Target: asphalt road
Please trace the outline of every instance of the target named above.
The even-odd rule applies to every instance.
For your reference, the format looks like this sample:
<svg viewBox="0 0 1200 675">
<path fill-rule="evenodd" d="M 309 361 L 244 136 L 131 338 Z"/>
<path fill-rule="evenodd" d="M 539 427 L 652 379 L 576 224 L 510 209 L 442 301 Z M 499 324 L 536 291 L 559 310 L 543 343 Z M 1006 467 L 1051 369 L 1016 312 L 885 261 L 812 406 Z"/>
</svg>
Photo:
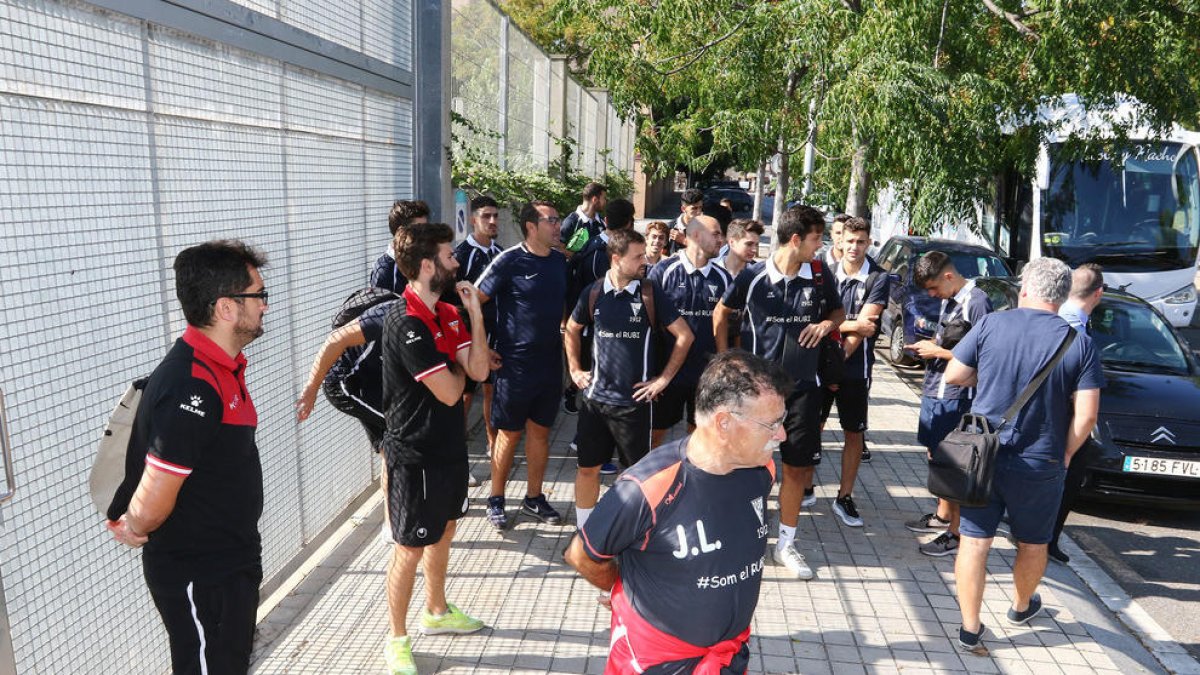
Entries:
<svg viewBox="0 0 1200 675">
<path fill-rule="evenodd" d="M 1065 532 L 1086 552 L 1164 629 L 1196 658 L 1200 658 L 1200 621 L 1195 620 L 1196 607 L 1200 606 L 1200 509 L 1174 510 L 1110 505 L 1092 502 L 1082 504 L 1068 518 Z M 923 371 L 919 369 L 896 369 L 904 380 L 919 391 Z M 1200 357 L 1200 325 L 1181 331 Z M 881 349 L 880 365 L 888 363 Z"/>
</svg>

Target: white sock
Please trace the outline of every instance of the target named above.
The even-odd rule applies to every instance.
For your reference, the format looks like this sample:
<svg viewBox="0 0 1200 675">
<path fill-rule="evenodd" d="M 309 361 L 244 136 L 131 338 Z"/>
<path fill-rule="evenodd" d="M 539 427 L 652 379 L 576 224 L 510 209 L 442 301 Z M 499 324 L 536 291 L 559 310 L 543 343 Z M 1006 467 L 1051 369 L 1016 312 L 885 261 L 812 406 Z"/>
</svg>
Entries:
<svg viewBox="0 0 1200 675">
<path fill-rule="evenodd" d="M 576 513 L 577 525 L 579 529 L 583 528 L 594 509 L 595 508 L 584 508 L 576 506 Z"/>
<path fill-rule="evenodd" d="M 777 549 L 782 550 L 794 542 L 796 530 L 796 527 L 791 527 L 780 524 L 778 540 L 776 546 Z"/>
</svg>

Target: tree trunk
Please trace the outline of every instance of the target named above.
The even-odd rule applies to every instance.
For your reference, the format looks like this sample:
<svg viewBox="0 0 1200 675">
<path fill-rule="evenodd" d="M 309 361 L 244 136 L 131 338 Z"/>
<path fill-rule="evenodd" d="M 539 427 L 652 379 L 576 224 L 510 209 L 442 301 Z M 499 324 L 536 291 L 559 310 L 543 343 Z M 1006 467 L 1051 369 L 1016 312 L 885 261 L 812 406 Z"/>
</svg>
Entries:
<svg viewBox="0 0 1200 675">
<path fill-rule="evenodd" d="M 753 206 L 752 211 L 751 218 L 755 220 L 762 220 L 762 204 L 765 191 L 766 169 L 766 160 L 762 160 L 758 165 L 755 185 Z"/>
<path fill-rule="evenodd" d="M 815 144 L 817 132 L 816 112 L 817 108 L 817 100 L 815 96 L 810 102 L 808 117 L 809 124 L 804 153 L 802 198 L 808 203 L 807 198 L 812 190 L 812 176 L 815 166 Z"/>
<path fill-rule="evenodd" d="M 852 160 L 851 174 L 845 209 L 848 215 L 858 217 L 868 217 L 870 206 L 868 202 L 871 186 L 871 179 L 867 164 L 870 147 L 870 142 L 858 138 Z"/>
<path fill-rule="evenodd" d="M 787 149 L 787 138 L 781 134 L 778 140 L 779 168 L 777 175 L 772 222 L 773 226 L 779 223 L 786 207 L 789 184 L 789 155 Z"/>
</svg>

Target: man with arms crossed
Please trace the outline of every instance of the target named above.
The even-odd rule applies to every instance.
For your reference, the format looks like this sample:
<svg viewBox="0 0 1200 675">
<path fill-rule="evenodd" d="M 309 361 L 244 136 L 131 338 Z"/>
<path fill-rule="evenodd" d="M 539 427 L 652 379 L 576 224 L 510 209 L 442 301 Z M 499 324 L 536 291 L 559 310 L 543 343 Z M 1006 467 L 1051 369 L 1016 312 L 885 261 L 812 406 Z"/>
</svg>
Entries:
<svg viewBox="0 0 1200 675">
<path fill-rule="evenodd" d="M 974 389 L 945 381 L 943 374 L 952 356 L 949 349 L 955 345 L 947 344 L 946 329 L 949 324 L 966 320 L 972 328 L 993 309 L 985 292 L 959 273 L 948 255 L 940 251 L 930 251 L 917 261 L 913 277 L 918 288 L 924 288 L 931 297 L 943 299 L 934 340 L 922 340 L 907 347 L 926 360 L 917 441 L 931 452 L 960 423 L 963 414 L 971 411 Z M 926 555 L 937 557 L 953 554 L 959 546 L 959 509 L 957 504 L 939 498 L 935 511 L 904 523 L 910 531 L 921 533 L 940 533 L 936 538 L 919 546 L 919 551 Z"/>
<path fill-rule="evenodd" d="M 150 377 L 142 395 L 127 455 L 126 477 L 109 508 L 107 526 L 117 541 L 134 548 L 144 546 L 142 563 L 147 586 L 168 634 L 173 672 L 180 675 L 247 673 L 251 655 L 262 576 L 261 541 L 257 523 L 262 513 L 264 499 L 262 469 L 255 437 L 258 416 L 245 384 L 246 359 L 241 350 L 262 334 L 268 296 L 259 269 L 267 263 L 264 255 L 239 241 L 213 241 L 183 250 L 174 261 L 176 290 L 188 327 Z"/>
<path fill-rule="evenodd" d="M 697 427 L 694 434 L 656 449 L 618 479 L 567 548 L 566 559 L 588 581 L 604 592 L 599 601 L 612 609 L 612 639 L 606 673 L 660 675 L 694 673 L 731 675 L 745 673 L 748 668 L 750 624 L 758 599 L 768 535 L 766 503 L 773 484 L 773 451 L 782 439 L 788 379 L 774 364 L 744 352 L 732 351 L 714 358 L 699 381 L 697 396 Z"/>
<path fill-rule="evenodd" d="M 841 240 L 842 258 L 835 268 L 835 275 L 847 319 L 839 326 L 846 360 L 844 378 L 835 390 L 826 389 L 822 421 L 827 417 L 833 403 L 837 403 L 839 419 L 844 435 L 841 478 L 838 495 L 832 507 L 835 514 L 849 527 L 863 527 L 863 521 L 851 495 L 865 448 L 865 432 L 867 428 L 869 392 L 874 361 L 874 339 L 877 322 L 887 304 L 889 295 L 889 277 L 886 271 L 876 266 L 866 254 L 870 241 L 869 227 L 864 219 L 855 217 L 844 221 Z"/>
<path fill-rule="evenodd" d="M 541 489 L 548 460 L 549 433 L 557 415 L 562 392 L 562 323 L 567 281 L 566 257 L 552 247 L 559 243 L 560 218 L 553 204 L 539 200 L 523 206 L 519 217 L 525 241 L 500 253 L 479 278 L 479 290 L 483 302 L 494 302 L 497 316 L 494 340 L 501 364 L 495 372 L 495 391 L 491 417 L 498 433 L 492 456 L 492 480 L 486 515 L 495 529 L 505 529 L 508 524 L 504 490 L 522 432 L 526 434 L 527 479 L 528 491 L 521 511 L 549 524 L 561 524 L 562 517 L 547 501 Z"/>
<path fill-rule="evenodd" d="M 423 566 L 427 607 L 420 621 L 425 634 L 477 632 L 484 625 L 445 600 L 445 577 L 457 519 L 466 514 L 468 470 L 462 396 L 467 376 L 479 382 L 487 376 L 489 356 L 478 294 L 468 282 L 455 283 L 456 260 L 453 255 L 453 230 L 447 225 L 422 223 L 399 230 L 395 242 L 396 263 L 409 284 L 386 315 L 383 338 L 383 395 L 388 428 L 383 443 L 387 475 L 387 509 L 395 545 L 386 578 L 391 637 L 385 647 L 385 659 L 392 675 L 416 675 L 406 624 L 418 563 Z M 449 289 L 456 289 L 469 316 L 471 331 L 469 336 L 455 307 L 439 300 Z"/>
<path fill-rule="evenodd" d="M 1052 537 L 1067 465 L 1095 426 L 1104 381 L 1099 358 L 1089 337 L 1078 334 L 1059 364 L 1025 406 L 1000 431 L 1000 449 L 996 457 L 991 501 L 984 507 L 961 507 L 961 544 L 954 569 L 962 621 L 959 633 L 959 647 L 973 653 L 987 653 L 981 642 L 985 628 L 980 619 L 988 553 L 1000 519 L 1007 510 L 1018 551 L 1013 567 L 1014 594 L 1006 619 L 1011 626 L 1025 624 L 1043 609 L 1037 590 L 1047 563 L 1047 545 Z M 1040 258 L 1024 266 L 1018 309 L 984 316 L 953 350 L 953 357 L 944 374 L 949 384 L 978 387 L 970 412 L 986 416 L 994 427 L 1041 367 L 1048 363 L 1073 329 L 1056 313 L 1070 291 L 1071 275 L 1066 263 L 1052 258 Z"/>
<path fill-rule="evenodd" d="M 586 286 L 566 326 L 566 355 L 572 379 L 584 394 L 577 435 L 578 467 L 575 485 L 577 524 L 583 528 L 599 496 L 601 466 L 612 459 L 614 447 L 624 467 L 635 465 L 650 449 L 651 402 L 663 391 L 681 367 L 693 340 L 691 330 L 656 284 L 644 278 L 645 245 L 643 236 L 631 229 L 609 230 L 607 246 L 611 265 L 603 277 Z M 655 332 L 661 325 L 675 338 L 669 361 L 657 376 L 653 376 L 655 359 Z M 591 370 L 583 370 L 581 345 L 584 326 L 593 327 L 593 357 Z"/>
<path fill-rule="evenodd" d="M 777 228 L 780 247 L 763 262 L 745 268 L 729 288 L 714 312 L 714 332 L 718 352 L 728 349 L 729 324 L 733 313 L 743 309 L 741 347 L 781 365 L 796 387 L 787 398 L 786 438 L 780 447 L 784 468 L 779 497 L 780 527 L 774 558 L 798 579 L 811 579 L 814 573 L 794 544 L 801 504 L 812 485 L 815 467 L 821 460 L 820 413 L 824 396 L 818 371 L 820 341 L 844 321 L 845 315 L 832 272 L 815 260 L 825 221 L 822 213 L 808 206 L 795 206 L 784 211 Z"/>
</svg>

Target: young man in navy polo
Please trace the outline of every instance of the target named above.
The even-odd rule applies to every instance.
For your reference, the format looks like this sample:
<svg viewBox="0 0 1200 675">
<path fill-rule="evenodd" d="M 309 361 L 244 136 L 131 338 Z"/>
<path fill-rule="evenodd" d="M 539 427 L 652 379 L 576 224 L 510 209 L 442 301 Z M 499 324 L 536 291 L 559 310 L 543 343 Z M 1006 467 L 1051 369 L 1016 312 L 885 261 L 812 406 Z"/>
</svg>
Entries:
<svg viewBox="0 0 1200 675">
<path fill-rule="evenodd" d="M 472 231 L 455 249 L 455 257 L 459 264 L 456 274 L 458 280 L 476 283 L 486 268 L 502 250 L 495 242 L 498 234 L 499 211 L 497 202 L 491 196 L 481 195 L 470 202 Z M 483 393 L 482 413 L 489 453 L 495 444 L 496 432 L 491 420 L 491 407 L 494 391 L 491 373 L 479 386 Z M 489 337 L 489 348 L 494 348 L 491 336 L 495 334 L 496 315 L 493 307 L 484 313 L 485 328 Z M 469 411 L 476 388 L 474 382 L 468 382 L 464 396 L 464 408 Z M 472 479 L 472 484 L 478 483 Z"/>
<path fill-rule="evenodd" d="M 814 573 L 793 544 L 801 503 L 812 484 L 815 467 L 821 460 L 820 413 L 824 396 L 818 371 L 821 341 L 846 319 L 832 270 L 825 269 L 815 258 L 822 241 L 824 216 L 809 206 L 795 206 L 786 210 L 777 225 L 780 247 L 763 262 L 749 266 L 734 280 L 714 313 L 714 331 L 718 351 L 728 350 L 728 326 L 732 312 L 742 310 L 741 348 L 780 364 L 795 382 L 795 389 L 787 398 L 786 440 L 780 446 L 784 472 L 779 495 L 780 513 L 779 539 L 774 550 L 775 559 L 799 579 L 811 579 Z"/>
<path fill-rule="evenodd" d="M 386 577 L 391 636 L 385 647 L 385 658 L 392 675 L 416 675 L 406 623 L 418 565 L 423 563 L 427 606 L 420 622 L 425 633 L 462 634 L 477 631 L 484 625 L 445 601 L 445 576 L 457 519 L 466 514 L 468 469 L 462 397 L 466 377 L 479 381 L 487 377 L 489 359 L 479 297 L 470 282 L 455 283 L 456 262 L 452 250 L 453 231 L 447 224 L 414 224 L 399 231 L 395 240 L 396 262 L 409 284 L 386 315 L 383 338 L 383 394 L 388 428 L 383 443 L 387 475 L 387 513 L 395 546 Z M 452 290 L 456 290 L 469 317 L 469 336 L 457 308 L 439 299 Z"/>
<path fill-rule="evenodd" d="M 168 634 L 173 673 L 247 673 L 252 648 L 262 575 L 261 540 L 257 524 L 262 513 L 264 496 L 262 469 L 255 437 L 258 416 L 245 384 L 246 357 L 241 351 L 263 333 L 263 316 L 267 310 L 267 293 L 258 269 L 266 264 L 264 255 L 239 241 L 213 241 L 183 250 L 174 261 L 176 290 L 188 327 L 150 377 L 144 390 L 127 455 L 126 477 L 109 508 L 107 525 L 117 541 L 133 548 L 144 546 L 142 564 L 147 586 Z"/>
<path fill-rule="evenodd" d="M 716 263 L 714 259 L 723 241 L 718 221 L 710 216 L 698 215 L 690 219 L 687 228 L 687 247 L 676 255 L 663 260 L 650 271 L 649 278 L 657 283 L 692 330 L 695 340 L 679 373 L 655 403 L 653 410 L 653 447 L 660 445 L 667 431 L 686 417 L 688 434 L 695 428 L 695 391 L 702 371 L 716 351 L 713 335 L 712 312 L 732 280 L 731 275 Z"/>
<path fill-rule="evenodd" d="M 389 213 L 388 224 L 390 236 L 388 249 L 377 259 L 370 276 L 369 285 L 400 293 L 407 282 L 395 264 L 395 256 L 392 242 L 397 231 L 411 224 L 428 222 L 430 211 L 427 204 L 420 200 L 396 200 Z"/>
<path fill-rule="evenodd" d="M 832 507 L 835 514 L 849 527 L 862 527 L 864 523 L 851 494 L 865 450 L 865 432 L 868 427 L 868 400 L 874 361 L 874 337 L 878 320 L 888 302 L 890 277 L 865 254 L 870 242 L 869 226 L 864 219 L 855 217 L 844 220 L 840 242 L 842 254 L 834 272 L 846 318 L 839 327 L 846 361 L 844 378 L 833 390 L 826 387 L 822 412 L 822 426 L 835 402 L 844 436 L 839 492 Z"/>
<path fill-rule="evenodd" d="M 586 244 L 601 233 L 606 227 L 602 214 L 606 212 L 607 204 L 607 187 L 599 183 L 589 182 L 583 189 L 581 202 L 577 209 L 563 219 L 561 225 L 560 239 L 568 252 L 575 253 L 581 251 Z M 586 234 L 580 233 L 581 229 Z"/>
<path fill-rule="evenodd" d="M 645 237 L 631 229 L 608 230 L 607 252 L 611 263 L 607 272 L 584 290 L 566 326 L 566 354 L 572 379 L 584 394 L 577 435 L 578 465 L 575 490 L 577 523 L 582 528 L 599 498 L 600 466 L 612 460 L 614 448 L 624 467 L 634 466 L 650 449 L 651 402 L 666 388 L 682 365 L 692 342 L 692 332 L 655 282 L 644 279 Z M 655 331 L 662 327 L 674 338 L 670 359 L 660 373 L 655 366 Z M 584 369 L 581 357 L 582 334 L 585 326 L 593 328 L 593 357 L 590 369 Z"/>
<path fill-rule="evenodd" d="M 667 253 L 673 256 L 686 247 L 687 243 L 686 232 L 691 220 L 703 212 L 704 192 L 697 188 L 690 188 L 681 193 L 680 215 L 671 224 Z"/>
<path fill-rule="evenodd" d="M 993 309 L 986 293 L 959 273 L 948 255 L 940 251 L 930 251 L 917 261 L 914 271 L 914 283 L 933 297 L 943 299 L 934 340 L 922 340 L 906 347 L 926 361 L 917 440 L 931 452 L 960 422 L 963 414 L 971 411 L 975 390 L 971 387 L 958 386 L 945 381 L 943 375 L 953 355 L 951 349 L 955 346 L 947 341 L 945 331 L 948 324 L 965 320 L 972 327 Z M 920 553 L 937 557 L 953 554 L 959 546 L 959 505 L 939 499 L 937 509 L 905 524 L 909 530 L 921 533 L 941 533 L 935 539 L 919 546 Z"/>
<path fill-rule="evenodd" d="M 552 247 L 559 245 L 560 218 L 553 204 L 539 200 L 523 206 L 519 217 L 525 238 L 523 242 L 500 253 L 479 278 L 479 289 L 484 302 L 494 302 L 497 315 L 495 346 L 501 365 L 494 373 L 496 383 L 491 418 L 497 430 L 497 440 L 492 455 L 492 488 L 486 512 L 490 523 L 499 530 L 507 527 L 504 488 L 513 463 L 513 454 L 524 432 L 529 487 L 521 511 L 550 524 L 562 523 L 561 515 L 548 503 L 541 489 L 548 460 L 549 433 L 557 415 L 562 393 L 562 323 L 567 280 L 566 256 Z"/>
</svg>

